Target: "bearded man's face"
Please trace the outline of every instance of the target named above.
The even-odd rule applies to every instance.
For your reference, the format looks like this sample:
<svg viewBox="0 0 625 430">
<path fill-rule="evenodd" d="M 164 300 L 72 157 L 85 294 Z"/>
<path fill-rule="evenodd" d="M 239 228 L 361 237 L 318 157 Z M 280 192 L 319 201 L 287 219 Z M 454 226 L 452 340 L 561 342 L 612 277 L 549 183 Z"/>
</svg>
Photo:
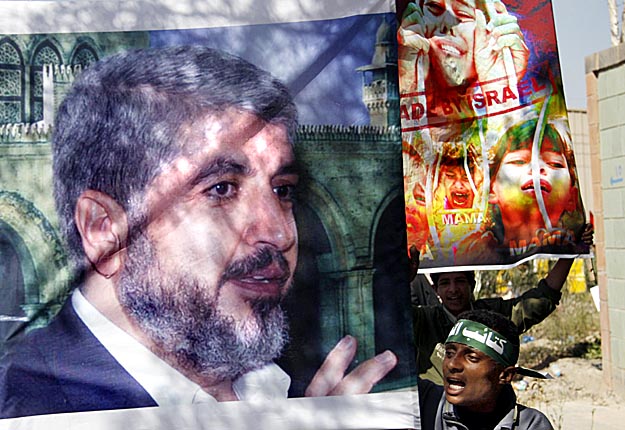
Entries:
<svg viewBox="0 0 625 430">
<path fill-rule="evenodd" d="M 183 128 L 180 156 L 166 166 L 148 187 L 145 200 L 146 214 L 145 231 L 130 240 L 125 267 L 119 282 L 118 298 L 128 314 L 155 344 L 167 354 L 173 354 L 180 363 L 200 372 L 225 378 L 235 378 L 270 361 L 281 353 L 286 337 L 286 321 L 279 304 L 290 287 L 297 258 L 297 234 L 293 211 L 293 196 L 298 177 L 294 167 L 294 155 L 284 126 L 265 122 L 250 113 L 228 109 L 223 114 L 207 116 Z"/>
</svg>

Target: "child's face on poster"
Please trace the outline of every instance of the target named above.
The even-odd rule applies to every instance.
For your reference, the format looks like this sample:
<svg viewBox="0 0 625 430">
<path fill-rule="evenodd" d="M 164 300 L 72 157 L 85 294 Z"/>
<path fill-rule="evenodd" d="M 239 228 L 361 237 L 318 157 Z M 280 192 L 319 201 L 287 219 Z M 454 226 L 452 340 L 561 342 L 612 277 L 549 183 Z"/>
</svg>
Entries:
<svg viewBox="0 0 625 430">
<path fill-rule="evenodd" d="M 471 188 L 467 174 L 463 165 L 448 165 L 443 168 L 442 176 L 446 199 L 451 209 L 465 209 L 473 207 L 474 194 Z"/>
<path fill-rule="evenodd" d="M 570 210 L 573 203 L 573 186 L 568 164 L 566 158 L 560 149 L 562 144 L 552 142 L 551 138 L 546 138 L 541 145 L 540 153 L 534 162 L 532 162 L 532 147 L 529 141 L 525 147 L 510 151 L 503 157 L 492 187 L 494 202 L 498 204 L 503 215 L 516 212 L 521 216 L 529 211 L 537 211 L 537 192 L 534 179 L 537 176 L 543 201 L 552 223 L 556 223 L 565 210 Z"/>
</svg>

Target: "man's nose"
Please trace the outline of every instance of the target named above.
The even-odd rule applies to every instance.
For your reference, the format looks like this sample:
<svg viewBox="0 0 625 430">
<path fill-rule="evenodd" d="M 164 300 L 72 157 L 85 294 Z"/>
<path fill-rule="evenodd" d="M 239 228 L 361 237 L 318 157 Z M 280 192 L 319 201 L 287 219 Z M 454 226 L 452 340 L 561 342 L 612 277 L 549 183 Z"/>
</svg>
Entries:
<svg viewBox="0 0 625 430">
<path fill-rule="evenodd" d="M 456 32 L 455 28 L 459 23 L 458 19 L 454 12 L 447 9 L 442 15 L 440 25 L 439 32 L 444 35 L 448 34 L 454 36 Z"/>
<path fill-rule="evenodd" d="M 444 363 L 448 370 L 453 373 L 457 373 L 461 371 L 462 371 L 461 361 L 459 359 L 459 355 L 458 353 L 454 353 L 446 356 L 444 360 Z"/>
<path fill-rule="evenodd" d="M 295 221 L 293 215 L 292 209 L 283 204 L 272 190 L 271 193 L 263 193 L 264 195 L 251 196 L 249 199 L 249 209 L 247 219 L 245 222 L 244 240 L 251 246 L 263 245 L 270 245 L 281 251 L 286 251 L 296 244 L 297 236 Z"/>
<path fill-rule="evenodd" d="M 542 175 L 546 175 L 547 169 L 547 165 L 543 160 L 539 160 L 538 163 L 539 174 Z M 533 172 L 533 165 L 530 161 L 530 163 L 528 163 L 529 169 L 529 173 L 532 174 Z"/>
</svg>

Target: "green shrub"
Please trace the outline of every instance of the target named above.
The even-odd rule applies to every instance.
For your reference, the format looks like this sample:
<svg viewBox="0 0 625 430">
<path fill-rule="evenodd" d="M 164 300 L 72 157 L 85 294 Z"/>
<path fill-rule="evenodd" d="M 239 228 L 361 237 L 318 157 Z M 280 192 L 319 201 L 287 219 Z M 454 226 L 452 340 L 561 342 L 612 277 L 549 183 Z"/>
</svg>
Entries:
<svg viewBox="0 0 625 430">
<path fill-rule="evenodd" d="M 541 323 L 531 328 L 524 336 L 530 336 L 535 340 L 522 344 L 519 363 L 523 365 L 543 367 L 558 358 L 575 356 L 575 357 L 601 358 L 599 313 L 595 308 L 590 292 L 578 293 L 574 294 L 569 292 L 565 283 L 561 303 L 552 314 Z M 513 287 L 509 293 L 516 296 L 521 294 L 525 291 L 536 286 L 541 278 L 545 277 L 553 262 L 544 260 L 534 260 L 508 270 L 479 272 L 477 278 L 479 284 L 476 295 L 480 298 L 500 295 L 507 286 Z"/>
</svg>

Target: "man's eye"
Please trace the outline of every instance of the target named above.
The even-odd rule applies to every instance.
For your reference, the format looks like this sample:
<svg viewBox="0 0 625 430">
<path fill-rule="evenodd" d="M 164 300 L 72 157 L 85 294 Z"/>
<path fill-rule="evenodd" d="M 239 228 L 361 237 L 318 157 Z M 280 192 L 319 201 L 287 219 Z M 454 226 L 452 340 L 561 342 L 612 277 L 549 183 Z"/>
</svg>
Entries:
<svg viewBox="0 0 625 430">
<path fill-rule="evenodd" d="M 435 16 L 438 16 L 443 14 L 444 13 L 444 9 L 441 7 L 437 5 L 429 5 L 428 8 L 431 14 Z"/>
<path fill-rule="evenodd" d="M 237 191 L 237 187 L 236 184 L 229 182 L 220 182 L 208 188 L 205 192 L 208 196 L 213 198 L 220 199 L 226 199 L 231 198 L 235 196 Z"/>
<path fill-rule="evenodd" d="M 468 361 L 473 362 L 471 363 L 476 363 L 480 361 L 480 357 L 474 354 L 468 354 L 467 357 Z"/>
<path fill-rule="evenodd" d="M 546 163 L 551 167 L 554 168 L 564 168 L 565 166 L 564 164 L 556 161 Z"/>
<path fill-rule="evenodd" d="M 543 160 L 544 160 L 546 164 L 553 168 L 565 168 L 566 166 L 564 158 L 558 155 L 554 155 L 548 154 L 547 156 L 543 156 Z"/>
<path fill-rule="evenodd" d="M 293 201 L 295 197 L 295 186 L 293 185 L 282 185 L 278 186 L 274 186 L 273 190 L 277 197 L 281 200 L 289 201 Z"/>
<path fill-rule="evenodd" d="M 425 6 L 433 15 L 438 16 L 442 14 L 445 10 L 445 8 L 437 1 L 426 1 Z"/>
<path fill-rule="evenodd" d="M 517 159 L 509 159 L 506 163 L 506 164 L 517 165 L 522 165 L 527 164 L 528 161 L 524 159 L 519 158 Z"/>
</svg>

